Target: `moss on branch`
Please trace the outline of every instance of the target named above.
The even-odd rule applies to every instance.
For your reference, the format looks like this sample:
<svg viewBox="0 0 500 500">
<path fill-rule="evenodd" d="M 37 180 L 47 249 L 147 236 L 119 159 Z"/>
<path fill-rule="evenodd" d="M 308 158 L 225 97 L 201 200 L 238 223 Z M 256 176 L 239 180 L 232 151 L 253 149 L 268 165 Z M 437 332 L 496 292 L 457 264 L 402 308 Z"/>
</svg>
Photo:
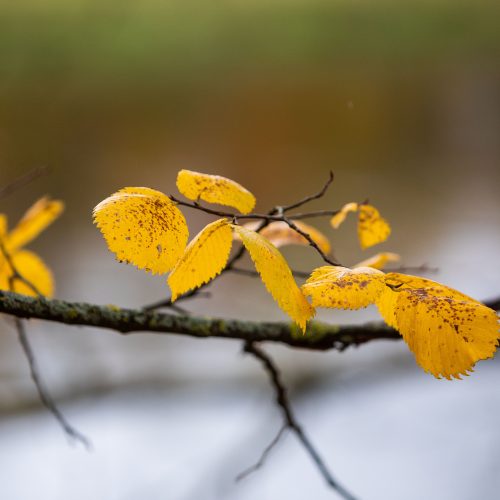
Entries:
<svg viewBox="0 0 500 500">
<path fill-rule="evenodd" d="M 280 343 L 295 347 L 318 350 L 338 349 L 342 350 L 352 345 L 357 345 L 378 339 L 386 339 L 397 340 L 401 338 L 397 332 L 382 323 L 372 323 L 361 325 L 351 325 L 341 326 L 315 322 L 309 323 L 306 335 L 302 335 L 291 322 L 262 322 L 168 314 L 138 309 L 126 309 L 111 305 L 100 305 L 78 302 L 34 298 L 10 292 L 0 291 L 0 312 L 20 318 L 35 318 L 64 324 L 96 327 L 113 330 L 123 334 L 138 332 L 145 332 L 161 334 L 176 334 L 202 338 L 224 338 L 258 342 L 263 341 Z"/>
</svg>

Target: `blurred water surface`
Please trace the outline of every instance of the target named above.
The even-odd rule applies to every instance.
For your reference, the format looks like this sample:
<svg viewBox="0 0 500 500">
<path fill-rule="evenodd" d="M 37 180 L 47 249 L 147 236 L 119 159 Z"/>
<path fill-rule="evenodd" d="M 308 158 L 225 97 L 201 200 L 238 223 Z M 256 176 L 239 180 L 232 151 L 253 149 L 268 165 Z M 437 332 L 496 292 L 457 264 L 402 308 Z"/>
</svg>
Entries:
<svg viewBox="0 0 500 500">
<path fill-rule="evenodd" d="M 481 300 L 498 295 L 500 230 L 500 37 L 497 2 L 355 2 L 223 2 L 215 6 L 197 2 L 24 2 L 0 5 L 0 186 L 35 165 L 49 165 L 52 172 L 1 203 L 12 224 L 35 199 L 46 192 L 67 202 L 65 216 L 31 245 L 54 269 L 60 298 L 137 307 L 169 294 L 163 278 L 154 278 L 115 262 L 91 221 L 91 208 L 121 186 L 144 185 L 174 194 L 176 171 L 185 168 L 225 175 L 238 181 L 257 194 L 259 212 L 318 190 L 332 168 L 336 179 L 328 195 L 311 208 L 337 208 L 347 201 L 370 199 L 392 223 L 393 236 L 379 248 L 400 253 L 408 266 L 426 263 L 439 268 L 437 279 Z M 241 357 L 238 343 L 140 335 L 125 339 L 108 332 L 32 322 L 28 326 L 45 378 L 76 424 L 91 435 L 97 451 L 91 455 L 67 448 L 54 423 L 44 412 L 30 412 L 37 399 L 9 321 L 3 319 L 0 356 L 1 468 L 9 479 L 2 498 L 276 498 L 331 497 L 291 435 L 255 478 L 234 487 L 232 477 L 255 459 L 280 422 L 267 386 L 256 389 L 253 381 L 266 382 L 255 363 Z M 439 382 L 418 370 L 403 343 L 382 342 L 344 353 L 313 354 L 271 347 L 296 395 L 301 416 L 340 479 L 364 498 L 495 498 L 498 487 L 491 465 L 497 461 L 498 363 L 485 361 L 468 381 Z M 188 305 L 194 313 L 246 318 L 285 319 L 259 282 L 243 276 L 228 276 L 213 284 L 213 298 L 196 300 Z M 358 249 L 353 220 L 334 233 L 323 219 L 317 225 L 331 237 L 338 259 L 349 265 L 369 256 Z M 284 249 L 292 267 L 306 271 L 322 263 L 311 250 Z M 355 313 L 321 312 L 319 318 L 331 322 L 361 322 L 377 318 L 374 309 Z M 210 219 L 187 212 L 192 235 Z M 28 465 L 36 474 L 30 483 L 21 479 Z"/>
</svg>

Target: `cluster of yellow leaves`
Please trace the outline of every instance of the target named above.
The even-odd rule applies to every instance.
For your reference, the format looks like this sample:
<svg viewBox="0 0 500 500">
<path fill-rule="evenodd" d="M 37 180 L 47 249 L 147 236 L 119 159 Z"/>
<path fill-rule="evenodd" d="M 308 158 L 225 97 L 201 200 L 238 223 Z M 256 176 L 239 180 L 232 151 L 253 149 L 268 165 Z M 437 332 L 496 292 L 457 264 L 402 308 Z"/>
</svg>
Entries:
<svg viewBox="0 0 500 500">
<path fill-rule="evenodd" d="M 387 221 L 383 218 L 375 207 L 366 203 L 359 204 L 352 202 L 343 206 L 340 211 L 331 218 L 330 223 L 334 229 L 337 229 L 344 221 L 348 213 L 353 212 L 358 212 L 358 237 L 363 250 L 384 241 L 389 237 L 391 230 Z"/>
<path fill-rule="evenodd" d="M 477 361 L 492 357 L 496 350 L 500 336 L 498 317 L 496 312 L 477 301 L 451 288 L 427 279 L 396 273 L 384 273 L 369 267 L 352 269 L 330 266 L 326 266 L 315 270 L 302 288 L 305 295 L 311 297 L 313 306 L 349 309 L 357 309 L 375 303 L 387 324 L 399 331 L 415 356 L 418 364 L 426 371 L 432 373 L 435 377 L 458 378 L 462 375 L 467 375 Z"/>
<path fill-rule="evenodd" d="M 172 300 L 212 280 L 226 268 L 234 239 L 241 241 L 248 252 L 266 288 L 281 308 L 305 331 L 307 321 L 314 316 L 315 307 L 358 309 L 375 303 L 385 321 L 400 332 L 414 354 L 419 365 L 437 377 L 457 378 L 471 370 L 477 361 L 493 356 L 499 340 L 498 318 L 494 311 L 455 290 L 429 280 L 397 273 L 385 273 L 381 271 L 387 263 L 399 261 L 399 255 L 392 253 L 380 253 L 359 263 L 352 269 L 335 266 L 325 266 L 314 270 L 305 284 L 299 288 L 286 261 L 277 248 L 289 244 L 307 245 L 309 241 L 283 221 L 273 221 L 262 228 L 260 223 L 251 222 L 241 226 L 225 217 L 210 223 L 188 243 L 188 229 L 186 220 L 174 202 L 163 193 L 147 188 L 132 187 L 120 190 L 100 203 L 94 210 L 94 219 L 111 249 L 119 260 L 155 274 L 170 273 L 167 280 L 172 292 Z M 251 212 L 255 205 L 255 197 L 241 185 L 222 177 L 183 170 L 178 173 L 177 187 L 187 198 L 234 207 L 244 214 Z M 349 212 L 358 212 L 358 236 L 363 249 L 386 240 L 390 233 L 390 227 L 374 206 L 349 202 L 331 220 L 332 227 L 338 227 Z M 297 228 L 309 235 L 323 253 L 328 254 L 331 249 L 328 239 L 318 229 L 296 220 Z M 26 239 L 14 233 L 8 240 L 24 243 Z M 33 234 L 24 230 L 20 234 Z M 0 218 L 0 235 L 3 226 Z"/>
<path fill-rule="evenodd" d="M 163 274 L 171 271 L 167 280 L 172 292 L 172 301 L 181 295 L 210 281 L 222 271 L 227 263 L 235 235 L 241 240 L 248 251 L 267 289 L 281 308 L 305 331 L 306 323 L 313 315 L 314 311 L 295 282 L 287 262 L 270 240 L 276 240 L 278 245 L 291 244 L 305 244 L 306 240 L 301 236 L 297 239 L 295 231 L 271 224 L 268 230 L 269 239 L 254 230 L 233 224 L 225 218 L 208 224 L 187 246 L 188 227 L 181 212 L 168 196 L 152 189 L 132 187 L 120 190 L 97 205 L 94 210 L 94 220 L 107 242 L 109 248 L 120 261 L 132 264 L 151 273 Z M 231 180 L 218 176 L 183 170 L 178 173 L 177 187 L 187 198 L 235 207 L 242 213 L 249 213 L 255 205 L 255 198 L 248 190 Z M 325 251 L 330 251 L 329 241 L 317 230 L 313 236 Z M 311 226 L 301 223 L 302 230 L 311 230 Z"/>
<path fill-rule="evenodd" d="M 25 280 L 33 285 L 32 287 L 22 280 L 12 278 L 15 274 L 7 258 L 0 252 L 0 290 L 9 290 L 28 295 L 37 296 L 37 291 L 42 295 L 50 297 L 54 291 L 54 281 L 50 270 L 38 255 L 22 248 L 34 239 L 62 213 L 64 206 L 62 202 L 44 197 L 36 202 L 25 214 L 18 224 L 9 232 L 6 215 L 0 214 L 0 239 L 4 248 L 7 253 L 14 268 Z"/>
</svg>

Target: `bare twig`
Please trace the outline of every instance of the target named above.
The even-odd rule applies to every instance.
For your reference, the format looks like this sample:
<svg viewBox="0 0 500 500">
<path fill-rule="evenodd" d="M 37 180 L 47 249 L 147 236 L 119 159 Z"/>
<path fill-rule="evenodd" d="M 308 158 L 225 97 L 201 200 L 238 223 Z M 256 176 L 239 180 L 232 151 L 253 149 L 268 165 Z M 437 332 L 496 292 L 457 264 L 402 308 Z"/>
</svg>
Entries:
<svg viewBox="0 0 500 500">
<path fill-rule="evenodd" d="M 53 415 L 68 437 L 80 442 L 89 450 L 91 446 L 90 441 L 70 424 L 57 406 L 44 384 L 39 372 L 35 355 L 30 343 L 22 321 L 19 317 L 15 317 L 15 324 L 21 346 L 28 362 L 30 373 L 42 403 L 49 412 Z M 0 250 L 8 265 L 11 269 L 11 275 L 9 278 L 9 287 L 12 292 L 15 288 L 15 282 L 20 281 L 30 288 L 40 299 L 43 296 L 34 284 L 22 276 L 15 266 L 10 254 L 6 249 L 2 240 L 0 238 Z"/>
<path fill-rule="evenodd" d="M 282 206 L 282 212 L 286 212 L 300 207 L 303 205 L 308 203 L 314 200 L 319 199 L 324 196 L 329 187 L 334 179 L 334 175 L 332 171 L 329 171 L 329 177 L 324 185 L 318 193 L 314 194 L 306 197 L 294 203 L 288 205 Z"/>
<path fill-rule="evenodd" d="M 286 425 L 293 431 L 308 453 L 328 485 L 336 491 L 343 498 L 349 500 L 353 500 L 356 498 L 337 482 L 305 433 L 302 427 L 298 422 L 292 410 L 286 388 L 283 383 L 278 369 L 270 357 L 262 349 L 258 347 L 252 342 L 245 342 L 244 351 L 252 355 L 261 362 L 269 377 L 275 391 L 276 401 L 282 411 Z"/>
<path fill-rule="evenodd" d="M 304 213 L 290 214 L 288 217 L 293 220 L 299 220 L 303 219 L 321 217 L 325 216 L 329 216 L 331 217 L 335 215 L 340 211 L 338 210 L 319 210 L 317 211 L 306 212 Z"/>
<path fill-rule="evenodd" d="M 37 362 L 33 350 L 31 346 L 23 323 L 21 319 L 15 317 L 15 325 L 18 333 L 18 337 L 29 366 L 31 376 L 41 401 L 44 406 L 54 417 L 61 426 L 68 437 L 81 443 L 86 449 L 91 449 L 91 444 L 88 438 L 81 433 L 69 423 L 52 398 L 40 375 Z"/>
<path fill-rule="evenodd" d="M 238 474 L 235 479 L 236 483 L 259 469 L 263 466 L 268 456 L 273 449 L 278 443 L 280 441 L 286 430 L 288 430 L 288 426 L 285 422 L 276 435 L 270 443 L 266 447 L 263 451 L 258 461 L 254 464 Z"/>
<path fill-rule="evenodd" d="M 306 239 L 311 247 L 313 247 L 319 254 L 324 261 L 333 266 L 341 266 L 341 264 L 334 261 L 327 257 L 323 251 L 319 247 L 312 237 L 306 232 L 302 230 L 291 220 L 283 215 L 283 221 L 291 228 Z"/>
<path fill-rule="evenodd" d="M 435 267 L 431 267 L 427 264 L 423 264 L 418 266 L 401 266 L 385 269 L 385 272 L 389 273 L 391 272 L 406 273 L 410 272 L 425 273 L 438 273 L 440 268 Z"/>
<path fill-rule="evenodd" d="M 245 276 L 254 277 L 259 277 L 259 273 L 257 271 L 248 269 L 236 268 L 234 267 L 230 269 L 231 272 Z M 292 273 L 295 277 L 300 278 L 309 278 L 310 274 L 311 273 L 301 271 L 293 270 L 292 269 Z"/>
<path fill-rule="evenodd" d="M 17 178 L 16 179 L 0 189 L 0 200 L 7 197 L 31 182 L 37 178 L 47 173 L 48 167 L 44 166 L 40 166 L 32 169 Z"/>
</svg>

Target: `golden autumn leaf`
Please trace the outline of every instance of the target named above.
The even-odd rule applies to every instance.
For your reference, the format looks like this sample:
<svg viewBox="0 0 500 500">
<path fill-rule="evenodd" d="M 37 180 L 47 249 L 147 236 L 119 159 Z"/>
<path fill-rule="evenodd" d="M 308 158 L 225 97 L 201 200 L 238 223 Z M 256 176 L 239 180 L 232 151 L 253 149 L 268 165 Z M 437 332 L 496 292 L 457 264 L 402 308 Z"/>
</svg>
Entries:
<svg viewBox="0 0 500 500">
<path fill-rule="evenodd" d="M 386 240 L 389 236 L 391 231 L 390 227 L 386 220 L 382 218 L 378 210 L 371 205 L 367 204 L 359 204 L 358 235 L 361 247 L 365 249 Z"/>
<path fill-rule="evenodd" d="M 294 280 L 292 273 L 286 261 L 279 251 L 268 240 L 258 233 L 255 232 L 241 226 L 233 225 L 233 230 L 238 233 L 265 285 L 267 289 L 282 310 L 290 316 L 299 326 L 305 332 L 307 321 L 314 316 L 314 310 L 308 302 Z"/>
<path fill-rule="evenodd" d="M 13 280 L 12 287 L 10 279 L 14 274 L 10 266 L 4 258 L 0 264 L 0 289 L 12 291 L 31 296 L 38 296 L 38 292 L 42 295 L 48 297 L 52 297 L 54 292 L 54 282 L 52 274 L 41 258 L 32 252 L 25 250 L 20 250 L 11 255 L 12 263 L 14 267 L 25 280 L 34 286 L 34 288 L 30 286 L 24 281 L 17 279 Z"/>
<path fill-rule="evenodd" d="M 273 221 L 258 232 L 263 236 L 277 248 L 288 245 L 304 245 L 308 247 L 309 243 L 306 238 L 293 229 L 285 221 Z M 294 221 L 294 224 L 301 230 L 309 235 L 312 239 L 325 254 L 329 254 L 331 250 L 331 246 L 328 238 L 321 233 L 318 229 L 301 221 Z M 260 223 L 251 221 L 242 227 L 255 231 L 259 227 Z"/>
<path fill-rule="evenodd" d="M 0 238 L 4 238 L 7 232 L 7 218 L 4 214 L 0 214 Z"/>
<path fill-rule="evenodd" d="M 398 262 L 401 258 L 399 254 L 388 252 L 382 252 L 360 262 L 354 266 L 354 268 L 363 267 L 369 267 L 381 270 L 385 267 L 387 263 L 392 262 Z"/>
<path fill-rule="evenodd" d="M 358 204 L 354 202 L 345 204 L 330 220 L 330 223 L 333 228 L 336 229 L 344 222 L 348 213 L 352 212 L 356 212 L 358 209 Z"/>
<path fill-rule="evenodd" d="M 177 297 L 190 290 L 198 287 L 208 282 L 220 273 L 227 263 L 232 244 L 232 229 L 226 219 L 221 219 L 207 225 L 189 244 L 184 253 L 172 271 L 168 278 L 168 283 L 172 292 L 172 301 L 176 301 Z"/>
<path fill-rule="evenodd" d="M 54 200 L 44 197 L 37 201 L 25 214 L 19 223 L 9 233 L 7 223 L 7 219 L 4 214 L 0 214 L 0 237 L 2 241 L 4 250 L 8 255 L 8 259 L 0 252 L 0 289 L 33 296 L 37 296 L 37 292 L 45 296 L 52 296 L 54 292 L 54 282 L 51 271 L 40 258 L 32 252 L 22 249 L 23 246 L 31 241 L 60 215 L 64 208 L 64 204 L 58 200 Z M 23 279 L 16 278 L 11 280 L 15 276 L 14 268 Z M 29 286 L 24 280 L 30 283 L 34 286 Z"/>
<path fill-rule="evenodd" d="M 153 189 L 138 187 L 133 187 L 120 190 L 97 205 L 94 210 L 94 221 L 106 240 L 108 247 L 116 256 L 118 260 L 129 263 L 154 274 L 164 274 L 173 268 L 183 253 L 188 239 L 188 228 L 183 214 L 166 195 Z"/>
<path fill-rule="evenodd" d="M 357 309 L 366 307 L 376 301 L 385 288 L 384 275 L 381 271 L 368 267 L 363 267 L 352 269 L 339 266 L 324 266 L 314 270 L 310 277 L 302 287 L 302 291 L 307 296 L 311 296 L 313 307 L 321 307 L 345 309 Z"/>
<path fill-rule="evenodd" d="M 496 350 L 500 336 L 498 317 L 496 312 L 477 301 L 458 291 L 427 279 L 394 273 L 390 273 L 385 276 L 388 286 L 379 300 L 378 307 L 385 320 L 399 331 L 415 356 L 418 364 L 426 371 L 432 373 L 435 377 L 458 378 L 472 370 L 477 361 L 492 357 Z"/>
<path fill-rule="evenodd" d="M 201 199 L 207 202 L 233 207 L 239 210 L 243 215 L 251 212 L 255 206 L 256 200 L 253 194 L 236 182 L 221 176 L 200 173 L 188 170 L 182 170 L 178 173 L 177 180 L 177 189 L 187 198 L 193 200 Z"/>
<path fill-rule="evenodd" d="M 26 245 L 35 238 L 63 212 L 64 208 L 64 204 L 58 200 L 52 200 L 46 196 L 40 199 L 28 210 L 20 221 L 11 232 L 6 235 L 4 242 L 7 251 L 12 252 Z"/>
</svg>

